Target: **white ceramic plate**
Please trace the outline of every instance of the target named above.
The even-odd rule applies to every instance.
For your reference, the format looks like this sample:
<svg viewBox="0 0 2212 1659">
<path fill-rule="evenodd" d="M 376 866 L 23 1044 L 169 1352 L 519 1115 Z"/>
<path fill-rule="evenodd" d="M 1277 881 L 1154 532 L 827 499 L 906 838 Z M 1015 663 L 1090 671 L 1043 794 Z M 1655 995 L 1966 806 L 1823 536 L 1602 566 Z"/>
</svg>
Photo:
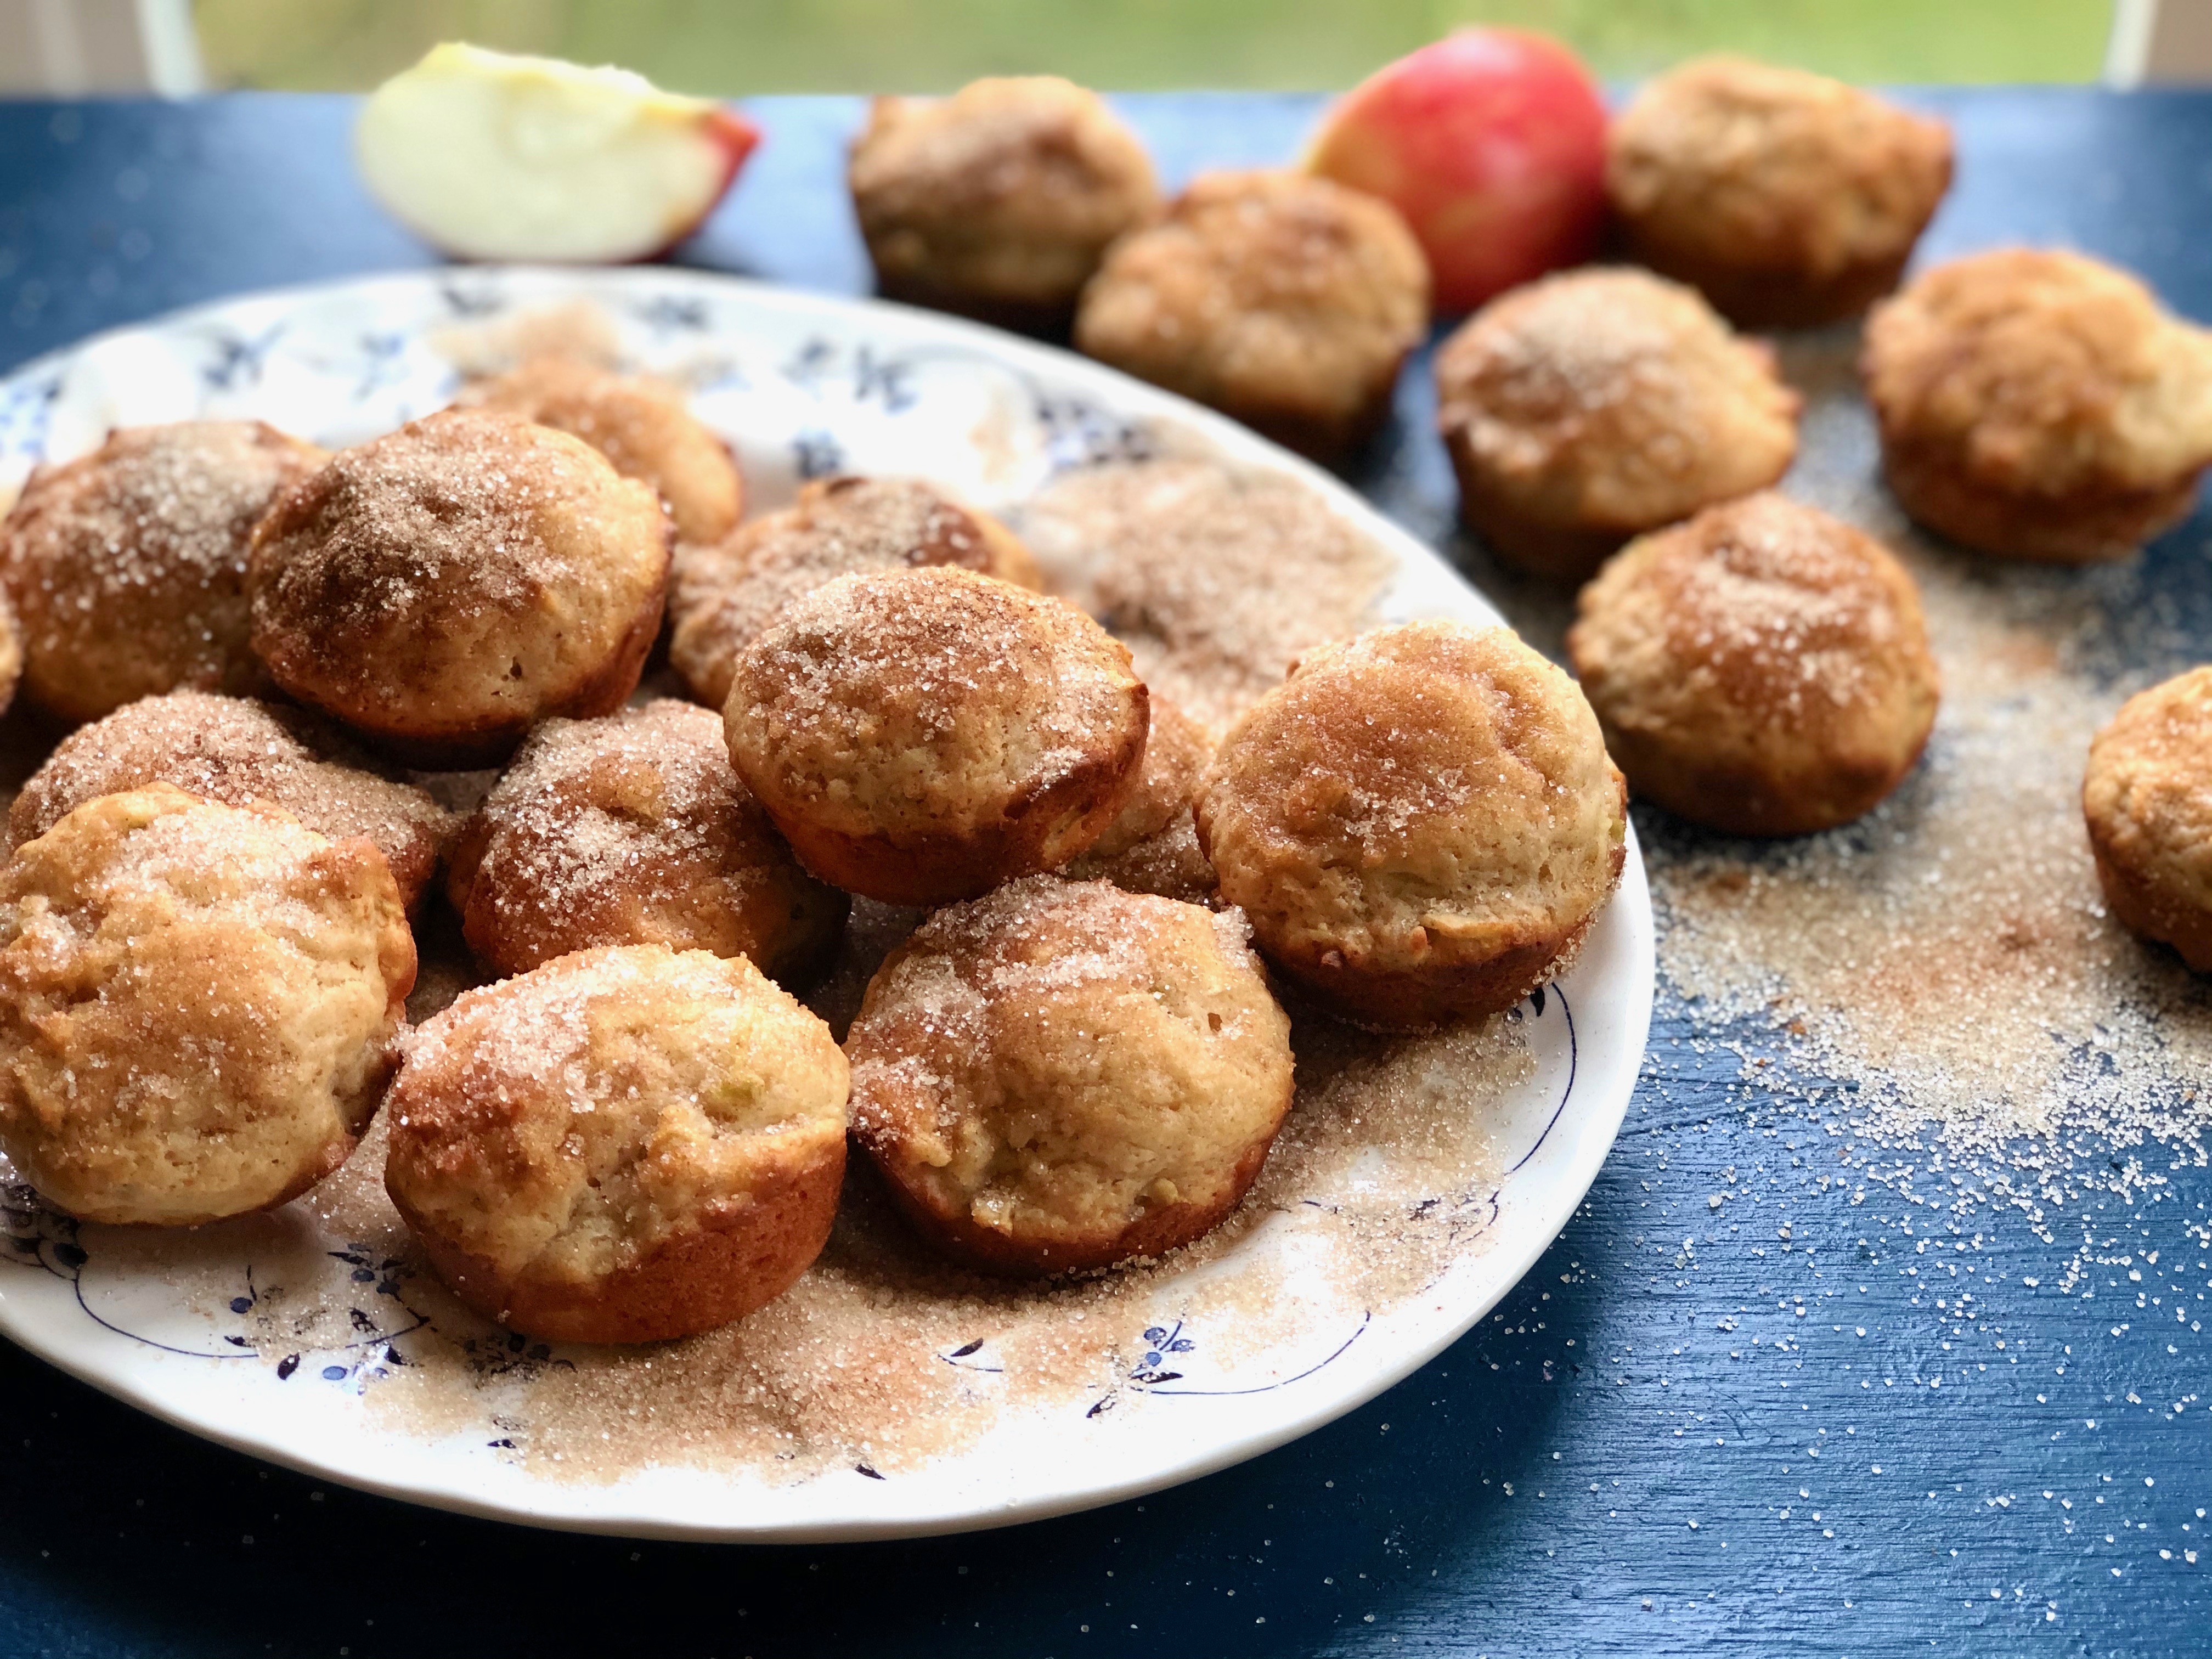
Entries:
<svg viewBox="0 0 2212 1659">
<path fill-rule="evenodd" d="M 161 1418 L 238 1449 L 356 1486 L 442 1507 L 538 1524 L 638 1535 L 795 1540 L 931 1534 L 1046 1516 L 1139 1495 L 1252 1457 L 1329 1421 L 1405 1377 L 1469 1329 L 1527 1271 L 1575 1212 L 1621 1125 L 1646 1037 L 1653 978 L 1652 922 L 1643 866 L 1632 843 L 1623 884 L 1570 974 L 1516 1012 L 1534 1066 L 1488 1112 L 1498 1177 L 1483 1190 L 1433 1195 L 1469 1220 L 1434 1279 L 1378 1307 L 1321 1297 L 1304 1316 L 1255 1342 L 1192 1319 L 1196 1279 L 1237 1268 L 1234 1256 L 1162 1283 L 1115 1341 L 1116 1370 L 1075 1395 L 1012 1403 L 971 1442 L 890 1475 L 848 1464 L 772 1479 L 671 1462 L 611 1479 L 581 1481 L 514 1450 L 518 1376 L 480 1363 L 472 1404 L 434 1428 L 377 1406 L 446 1302 L 410 1290 L 404 1266 L 325 1233 L 301 1204 L 270 1218 L 173 1236 L 76 1226 L 13 1187 L 0 1205 L 0 1331 L 68 1371 Z M 753 507 L 775 504 L 803 477 L 836 469 L 927 474 L 989 506 L 1018 502 L 1061 469 L 1143 447 L 1148 433 L 1173 431 L 1233 461 L 1300 477 L 1397 559 L 1382 614 L 1498 620 L 1493 610 L 1441 560 L 1326 475 L 1209 412 L 1074 356 L 930 313 L 793 293 L 700 274 L 650 269 L 584 273 L 476 269 L 380 278 L 230 301 L 103 337 L 26 366 L 0 385 L 0 500 L 40 460 L 90 449 L 111 426 L 205 415 L 254 416 L 331 447 L 366 439 L 447 402 L 456 374 L 440 340 L 520 312 L 580 300 L 611 319 L 627 358 L 686 380 L 699 414 L 739 453 Z M 977 1389 L 998 1385 L 985 1330 L 975 1343 L 922 1357 L 973 1370 Z M 297 1316 L 276 1340 L 261 1305 L 281 1279 Z M 1264 1227 L 1236 1246 L 1240 1256 L 1281 1248 Z M 501 1338 L 483 1327 L 478 1345 L 496 1361 Z"/>
</svg>

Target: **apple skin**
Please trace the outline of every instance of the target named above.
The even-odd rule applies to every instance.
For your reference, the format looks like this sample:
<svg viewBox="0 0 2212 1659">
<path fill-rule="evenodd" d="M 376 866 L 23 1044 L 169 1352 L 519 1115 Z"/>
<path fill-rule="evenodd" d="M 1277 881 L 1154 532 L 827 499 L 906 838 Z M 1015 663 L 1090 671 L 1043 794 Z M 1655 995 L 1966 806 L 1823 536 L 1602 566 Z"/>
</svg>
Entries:
<svg viewBox="0 0 2212 1659">
<path fill-rule="evenodd" d="M 762 129 L 738 111 L 719 103 L 711 106 L 702 121 L 702 135 L 723 148 L 727 161 L 720 185 L 701 209 L 696 217 L 673 234 L 665 246 L 641 258 L 647 261 L 664 258 L 699 228 L 731 189 L 747 159 L 763 141 Z"/>
<path fill-rule="evenodd" d="M 1388 200 L 1401 211 L 1429 257 L 1438 315 L 1468 312 L 1505 289 L 1592 256 L 1604 226 L 1606 111 L 1598 88 L 1581 61 L 1563 45 L 1539 33 L 1486 27 L 1457 32 L 1382 68 L 1338 101 L 1326 115 L 1304 159 L 1309 171 Z"/>
</svg>

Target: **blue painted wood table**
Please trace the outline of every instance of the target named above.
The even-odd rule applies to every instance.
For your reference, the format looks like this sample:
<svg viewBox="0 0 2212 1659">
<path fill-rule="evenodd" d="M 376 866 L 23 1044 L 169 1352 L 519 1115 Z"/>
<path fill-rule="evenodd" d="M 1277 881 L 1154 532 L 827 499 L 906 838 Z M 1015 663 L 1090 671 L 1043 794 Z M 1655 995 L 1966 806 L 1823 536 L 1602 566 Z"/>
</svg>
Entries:
<svg viewBox="0 0 2212 1659">
<path fill-rule="evenodd" d="M 422 1511 L 261 1467 L 154 1423 L 0 1344 L 0 1653 L 82 1655 L 751 1654 L 1905 1653 L 2179 1655 L 2212 1652 L 2212 1437 L 2202 1322 L 2212 1183 L 2186 1103 L 2018 1162 L 1881 1149 L 1851 1128 L 1864 1076 L 1825 1077 L 1784 1022 L 1689 997 L 1696 984 L 1664 975 L 1646 1085 L 1583 1212 L 1498 1314 L 1423 1372 L 1337 1425 L 1256 1462 L 1140 1503 L 1013 1531 L 915 1544 L 727 1549 L 554 1535 Z M 229 293 L 430 261 L 362 196 L 348 161 L 349 101 L 242 95 L 201 103 L 0 106 L 0 368 L 99 329 Z M 2075 244 L 2139 270 L 2179 311 L 2212 319 L 2212 98 L 2048 90 L 1920 94 L 1957 122 L 1962 168 L 1923 257 L 2021 240 Z M 838 180 L 854 102 L 765 100 L 769 143 L 681 260 L 833 291 L 863 291 L 867 274 Z M 2015 579 L 2131 681 L 2212 654 L 2212 568 L 2203 515 L 2117 573 Z M 1127 100 L 1168 174 L 1287 157 L 1316 107 L 1305 98 L 1181 94 Z M 1402 390 L 1402 421 L 1356 480 L 1424 536 L 1449 538 L 1449 487 L 1415 370 Z M 1692 915 L 1689 876 L 1736 862 L 1735 890 L 1799 855 L 1730 850 L 1644 814 L 1667 915 Z M 2082 1098 L 2212 1018 L 2185 983 L 2153 1031 L 2083 1044 Z M 1456 542 L 1454 554 L 1541 637 L 1558 615 Z"/>
</svg>

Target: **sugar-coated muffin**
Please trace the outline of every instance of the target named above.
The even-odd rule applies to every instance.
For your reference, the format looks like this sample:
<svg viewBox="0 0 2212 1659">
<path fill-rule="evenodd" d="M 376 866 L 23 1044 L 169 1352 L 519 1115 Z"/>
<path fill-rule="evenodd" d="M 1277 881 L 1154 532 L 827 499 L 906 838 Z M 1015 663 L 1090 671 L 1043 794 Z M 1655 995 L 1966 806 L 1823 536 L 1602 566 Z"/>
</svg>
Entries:
<svg viewBox="0 0 2212 1659">
<path fill-rule="evenodd" d="M 392 1071 L 416 957 L 398 891 L 381 856 L 366 839 L 331 842 L 273 807 L 216 805 L 161 784 L 92 799 L 18 850 L 0 874 L 0 1149 L 48 1201 L 88 1221 L 189 1225 L 279 1205 L 305 1191 L 343 1163 L 372 1115 Z"/>
<path fill-rule="evenodd" d="M 842 577 L 796 600 L 738 657 L 724 720 L 735 769 L 809 869 L 836 885 L 887 902 L 920 906 L 972 897 L 1022 873 L 1056 867 L 1087 848 L 1119 816 L 1139 780 L 1149 723 L 1147 690 L 1131 669 L 1128 650 L 1073 606 L 957 567 L 933 567 Z"/>
<path fill-rule="evenodd" d="M 47 832 L 70 811 L 96 797 L 163 781 L 194 796 L 240 807 L 258 799 L 282 808 L 307 828 L 336 841 L 365 836 L 381 851 L 410 911 L 416 908 L 456 826 L 452 815 L 428 793 L 384 769 L 324 720 L 302 709 L 257 700 L 181 690 L 129 704 L 65 737 L 18 793 L 7 816 L 10 844 L 18 847 Z"/>
<path fill-rule="evenodd" d="M 1036 875 L 932 916 L 877 972 L 848 1035 L 854 1133 L 919 1231 L 948 1255 L 988 1271 L 1032 1276 L 1095 1268 L 1171 1249 L 1200 1236 L 1228 1214 L 1256 1177 L 1293 1097 L 1289 1021 L 1272 995 L 1242 917 L 1097 884 Z"/>
<path fill-rule="evenodd" d="M 1818 510 L 1766 492 L 1706 509 L 1685 524 L 1638 538 L 1583 590 L 1567 646 L 1573 669 L 1603 728 L 1607 748 L 1634 792 L 1698 823 L 1739 834 L 1783 836 L 1821 830 L 1859 817 L 1890 793 L 1916 763 L 1936 718 L 1940 684 L 1914 580 L 1890 552 L 1863 532 Z"/>
<path fill-rule="evenodd" d="M 13 603 L 8 596 L 4 582 L 0 582 L 0 714 L 4 714 L 12 704 L 21 678 L 24 659 L 21 630 Z"/>
<path fill-rule="evenodd" d="M 1565 965 L 1613 891 L 1625 861 L 1626 791 L 1589 704 L 1573 681 L 1506 629 L 1436 621 L 1388 627 L 1310 654 L 1284 684 L 1249 710 L 1225 736 L 1198 805 L 1198 836 L 1218 877 L 1222 898 L 1248 913 L 1261 951 L 1346 1019 L 1379 1029 L 1414 1029 L 1509 1009 Z"/>
<path fill-rule="evenodd" d="M 650 487 L 621 477 L 599 452 L 574 436 L 493 411 L 447 410 L 339 454 L 282 497 L 254 532 L 252 553 L 252 645 L 286 691 L 344 722 L 399 758 L 426 767 L 478 765 L 505 755 L 535 721 L 550 716 L 590 717 L 623 705 L 659 629 L 669 559 L 670 527 Z"/>
<path fill-rule="evenodd" d="M 1713 306 L 1741 326 L 1809 326 L 1855 316 L 1893 287 L 1950 183 L 1954 146 L 1947 123 L 1904 110 L 1869 92 L 1818 75 L 1725 55 L 1698 58 L 1648 82 L 1609 126 L 1607 165 L 1607 194 L 1632 256 L 1668 276 L 1698 287 Z"/>
<path fill-rule="evenodd" d="M 1919 522 L 1972 549 L 2020 558 L 2073 563 L 2123 556 L 2187 516 L 2212 451 L 2212 333 L 2169 315 L 2136 278 L 2098 261 L 2065 252 L 2004 248 L 1929 269 L 1870 317 L 1860 368 L 1881 431 L 1885 477 L 1905 510 Z"/>
<path fill-rule="evenodd" d="M 1703 507 L 1771 485 L 1796 456 L 1798 396 L 1779 379 L 1770 348 L 1737 337 L 1693 290 L 1633 269 L 1592 269 L 1566 272 L 1510 291 L 1481 309 L 1446 341 L 1435 362 L 1440 428 L 1458 477 L 1462 518 L 1504 559 L 1539 576 L 1579 581 L 1630 537 L 1680 520 Z"/>
<path fill-rule="evenodd" d="M 692 416 L 679 389 L 647 377 L 619 374 L 570 356 L 540 355 L 506 372 L 465 386 L 455 406 L 496 410 L 571 434 L 599 451 L 623 476 L 641 481 L 655 490 L 683 541 L 714 542 L 728 534 L 738 522 L 742 503 L 741 477 L 726 445 Z"/>
<path fill-rule="evenodd" d="M 94 453 L 34 472 L 0 529 L 0 569 L 22 633 L 24 694 L 51 717 L 71 724 L 94 719 L 140 697 L 183 689 L 245 694 L 266 683 L 249 647 L 248 546 L 252 530 L 277 494 L 323 463 L 324 452 L 257 422 L 191 421 L 118 430 Z"/>
<path fill-rule="evenodd" d="M 2086 823 L 2100 885 L 2114 915 L 2133 933 L 2172 946 L 2194 970 L 2212 973 L 2212 667 L 2197 667 L 2130 698 L 2091 744 L 2081 795 Z"/>
<path fill-rule="evenodd" d="M 716 544 L 683 544 L 677 551 L 671 586 L 671 659 L 695 697 L 717 709 L 726 701 L 734 657 L 792 600 L 842 574 L 933 565 L 956 565 L 1036 590 L 1043 586 L 1036 565 L 1022 542 L 993 516 L 966 505 L 938 486 L 919 479 L 847 477 L 811 481 L 791 507 L 753 520 Z"/>
<path fill-rule="evenodd" d="M 1388 416 L 1401 364 L 1425 334 L 1431 295 L 1425 257 L 1396 210 L 1382 200 L 1299 172 L 1268 170 L 1200 174 L 1156 222 L 1117 242 L 1082 295 L 1074 337 L 1079 349 L 1126 372 L 1217 408 L 1291 448 L 1324 459 L 1340 457 L 1371 434 Z"/>
<path fill-rule="evenodd" d="M 1066 865 L 1064 872 L 1073 880 L 1103 879 L 1128 890 L 1154 894 L 1189 902 L 1206 902 L 1218 886 L 1195 837 L 1194 806 L 1215 748 L 1211 735 L 1178 707 L 1155 693 L 1150 697 L 1150 728 L 1139 782 L 1120 815 L 1085 852 Z"/>
<path fill-rule="evenodd" d="M 521 974 L 557 957 L 596 945 L 650 944 L 748 957 L 777 981 L 796 984 L 816 975 L 835 949 L 849 901 L 805 872 L 735 773 L 714 712 L 672 698 L 588 721 L 549 720 L 537 726 L 459 836 L 451 860 L 447 890 L 474 953 L 499 975 Z"/>
<path fill-rule="evenodd" d="M 580 951 L 462 996 L 419 1029 L 391 1093 L 386 1189 L 439 1274 L 469 1305 L 524 1334 L 554 1340 L 642 1343 L 691 1334 L 739 1318 L 784 1292 L 817 1257 L 830 1230 L 844 1172 L 848 1067 L 827 1028 L 743 958 L 631 945 Z"/>
<path fill-rule="evenodd" d="M 1019 329 L 1065 328 L 1079 293 L 1109 243 L 1156 211 L 1160 194 L 1151 163 L 1140 143 L 1095 94 L 1055 76 L 979 79 L 945 100 L 878 97 L 849 157 L 848 181 L 855 212 L 884 295 Z"/>
</svg>

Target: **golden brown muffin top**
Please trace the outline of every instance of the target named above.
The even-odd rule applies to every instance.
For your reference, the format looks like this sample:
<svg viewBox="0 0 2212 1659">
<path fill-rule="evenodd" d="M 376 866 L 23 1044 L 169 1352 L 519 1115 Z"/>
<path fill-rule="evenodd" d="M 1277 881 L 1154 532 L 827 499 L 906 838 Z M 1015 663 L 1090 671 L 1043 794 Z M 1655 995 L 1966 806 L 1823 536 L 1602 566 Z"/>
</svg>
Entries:
<svg viewBox="0 0 2212 1659">
<path fill-rule="evenodd" d="M 1091 860 L 1111 859 L 1169 828 L 1174 819 L 1190 811 L 1215 749 L 1210 734 L 1174 704 L 1155 695 L 1150 698 L 1150 729 L 1138 786 L 1121 813 L 1083 855 Z"/>
<path fill-rule="evenodd" d="M 2212 333 L 2166 313 L 2142 283 L 2109 264 L 2069 252 L 2010 248 L 1978 254 L 1931 268 L 1870 316 L 1861 370 L 1887 444 L 1944 456 L 1976 483 L 2008 491 L 2045 495 L 2169 486 L 2212 461 Z"/>
<path fill-rule="evenodd" d="M 2135 876 L 2185 896 L 2195 906 L 2212 910 L 2212 666 L 2199 666 L 2130 697 L 2091 744 L 2082 801 L 2092 835 L 2105 854 Z"/>
<path fill-rule="evenodd" d="M 1511 290 L 1486 305 L 1449 338 L 1436 359 L 1440 429 L 1526 519 L 1561 528 L 1634 531 L 1773 482 L 1795 453 L 1799 397 L 1778 378 L 1769 348 L 1736 336 L 1694 290 L 1638 270 L 1593 268 L 1561 273 Z"/>
<path fill-rule="evenodd" d="M 1648 82 L 1613 121 L 1608 131 L 1607 187 L 1617 212 L 1651 225 L 1669 245 L 1723 264 L 1783 269 L 1819 278 L 1900 255 L 1917 239 L 1949 183 L 1953 143 L 1947 123 L 1899 108 L 1869 92 L 1819 75 L 1722 54 L 1694 60 Z"/>
</svg>

